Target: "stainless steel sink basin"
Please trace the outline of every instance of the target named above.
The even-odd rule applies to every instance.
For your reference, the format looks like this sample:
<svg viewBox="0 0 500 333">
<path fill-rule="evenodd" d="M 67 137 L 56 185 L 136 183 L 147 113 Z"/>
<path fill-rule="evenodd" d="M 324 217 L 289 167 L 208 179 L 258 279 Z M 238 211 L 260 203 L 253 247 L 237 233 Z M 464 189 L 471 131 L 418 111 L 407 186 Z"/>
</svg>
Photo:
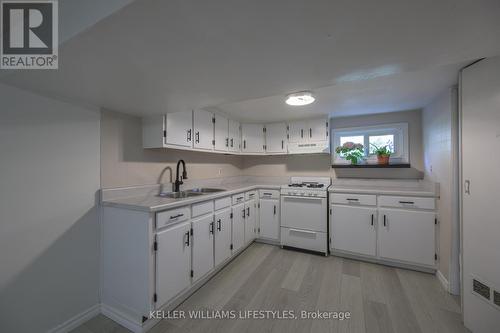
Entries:
<svg viewBox="0 0 500 333">
<path fill-rule="evenodd" d="M 194 193 L 199 193 L 204 194 L 209 193 L 213 193 L 225 191 L 225 189 L 215 188 L 195 188 L 193 189 L 187 190 L 187 192 Z"/>
<path fill-rule="evenodd" d="M 157 195 L 160 197 L 177 199 L 191 197 L 202 195 L 205 193 L 195 192 L 186 191 L 182 191 L 180 192 L 173 192 L 161 193 Z"/>
</svg>

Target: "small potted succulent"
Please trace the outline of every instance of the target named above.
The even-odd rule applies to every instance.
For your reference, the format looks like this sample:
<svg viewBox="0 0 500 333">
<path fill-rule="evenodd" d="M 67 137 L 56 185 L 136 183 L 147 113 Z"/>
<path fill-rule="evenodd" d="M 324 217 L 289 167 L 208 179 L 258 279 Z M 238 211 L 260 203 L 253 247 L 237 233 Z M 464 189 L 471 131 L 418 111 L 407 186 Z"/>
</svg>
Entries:
<svg viewBox="0 0 500 333">
<path fill-rule="evenodd" d="M 350 142 L 346 142 L 342 145 L 337 147 L 336 149 L 336 153 L 342 157 L 349 161 L 354 165 L 358 164 L 360 160 L 364 157 L 364 148 L 362 144 Z"/>
<path fill-rule="evenodd" d="M 379 165 L 385 165 L 389 164 L 389 161 L 391 153 L 391 149 L 389 145 L 381 146 L 377 146 L 373 144 L 372 145 L 374 148 L 373 153 L 377 155 L 377 160 Z"/>
</svg>

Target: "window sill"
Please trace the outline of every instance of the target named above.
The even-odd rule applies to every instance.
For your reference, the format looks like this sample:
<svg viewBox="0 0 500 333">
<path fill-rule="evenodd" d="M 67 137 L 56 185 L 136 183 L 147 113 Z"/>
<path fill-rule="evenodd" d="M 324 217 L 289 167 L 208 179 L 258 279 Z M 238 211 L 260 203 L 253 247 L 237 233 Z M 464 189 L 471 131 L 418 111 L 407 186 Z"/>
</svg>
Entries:
<svg viewBox="0 0 500 333">
<path fill-rule="evenodd" d="M 372 163 L 374 164 L 358 164 L 354 165 L 350 164 L 332 164 L 332 168 L 409 168 L 412 166 L 408 163 L 391 163 L 386 165 L 378 164 Z"/>
</svg>

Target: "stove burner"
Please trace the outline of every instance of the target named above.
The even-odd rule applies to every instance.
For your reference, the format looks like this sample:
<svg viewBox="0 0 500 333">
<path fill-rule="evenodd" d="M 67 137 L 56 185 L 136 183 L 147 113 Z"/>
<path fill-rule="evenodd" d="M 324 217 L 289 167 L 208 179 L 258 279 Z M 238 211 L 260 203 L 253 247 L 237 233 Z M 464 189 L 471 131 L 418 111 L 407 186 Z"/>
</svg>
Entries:
<svg viewBox="0 0 500 333">
<path fill-rule="evenodd" d="M 324 187 L 324 184 L 320 184 L 310 183 L 312 184 L 308 184 L 307 187 L 310 188 L 320 188 Z"/>
</svg>

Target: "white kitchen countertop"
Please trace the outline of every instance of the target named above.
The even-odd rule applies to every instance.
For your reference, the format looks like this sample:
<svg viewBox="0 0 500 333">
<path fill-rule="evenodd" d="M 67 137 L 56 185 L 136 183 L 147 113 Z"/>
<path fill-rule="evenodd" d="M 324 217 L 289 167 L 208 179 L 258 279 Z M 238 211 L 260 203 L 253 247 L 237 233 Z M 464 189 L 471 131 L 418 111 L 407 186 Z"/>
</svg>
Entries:
<svg viewBox="0 0 500 333">
<path fill-rule="evenodd" d="M 209 186 L 224 189 L 225 191 L 178 199 L 161 197 L 157 196 L 159 191 L 157 190 L 145 195 L 134 196 L 109 199 L 103 199 L 101 203 L 105 206 L 115 207 L 150 212 L 160 211 L 214 199 L 228 196 L 247 191 L 258 189 L 274 189 L 279 190 L 281 185 L 285 183 L 264 183 L 246 182 L 239 182 Z M 188 187 L 182 189 L 182 190 L 189 189 Z"/>
<path fill-rule="evenodd" d="M 405 196 L 432 197 L 439 197 L 439 186 L 435 183 L 424 181 L 379 180 L 343 180 L 339 181 L 334 181 L 329 188 L 329 192 L 334 193 L 348 193 L 371 194 Z"/>
</svg>

